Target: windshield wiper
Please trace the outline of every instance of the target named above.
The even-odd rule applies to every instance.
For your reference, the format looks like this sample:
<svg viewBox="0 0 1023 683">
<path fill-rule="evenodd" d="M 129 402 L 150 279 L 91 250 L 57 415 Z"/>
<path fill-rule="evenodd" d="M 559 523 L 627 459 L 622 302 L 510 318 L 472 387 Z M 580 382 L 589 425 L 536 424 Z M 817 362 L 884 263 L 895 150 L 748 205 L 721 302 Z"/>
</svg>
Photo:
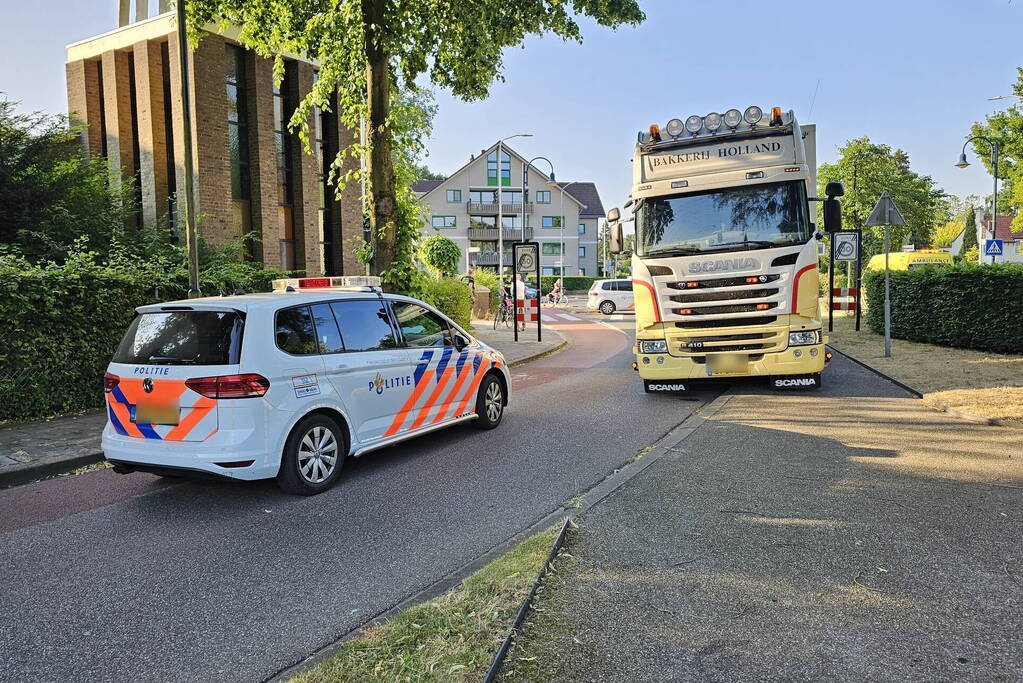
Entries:
<svg viewBox="0 0 1023 683">
<path fill-rule="evenodd" d="M 736 241 L 716 244 L 703 251 L 711 251 L 722 247 L 737 246 L 751 246 L 759 248 L 767 248 L 779 246 L 784 246 L 784 245 L 764 240 L 744 240 L 740 241 Z"/>
<path fill-rule="evenodd" d="M 700 253 L 699 249 L 680 247 L 677 248 L 665 249 L 649 252 L 643 255 L 644 257 L 651 258 L 682 255 L 685 256 Z"/>
<path fill-rule="evenodd" d="M 149 356 L 148 362 L 152 364 L 194 364 L 198 361 L 195 359 L 186 359 L 173 357 L 155 356 Z"/>
</svg>

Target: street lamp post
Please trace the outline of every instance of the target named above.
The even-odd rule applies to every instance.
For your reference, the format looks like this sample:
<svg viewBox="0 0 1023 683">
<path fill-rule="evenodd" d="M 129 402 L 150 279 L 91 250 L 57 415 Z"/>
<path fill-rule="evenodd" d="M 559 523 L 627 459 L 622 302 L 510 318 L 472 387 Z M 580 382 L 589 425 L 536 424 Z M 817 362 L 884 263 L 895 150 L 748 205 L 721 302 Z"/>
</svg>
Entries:
<svg viewBox="0 0 1023 683">
<path fill-rule="evenodd" d="M 528 170 L 535 161 L 542 160 L 548 164 L 551 170 L 547 183 L 548 187 L 553 187 L 557 185 L 553 163 L 547 158 L 543 156 L 537 156 L 527 162 L 523 167 L 523 219 L 521 228 L 522 232 L 522 242 L 526 241 L 525 199 L 528 188 Z M 539 292 L 540 283 L 538 278 L 537 286 Z"/>
<path fill-rule="evenodd" d="M 502 139 L 498 141 L 497 150 L 497 193 L 498 215 L 497 219 L 498 237 L 498 274 L 499 278 L 503 277 L 503 177 L 503 143 L 508 140 L 519 137 L 532 137 L 532 134 L 516 134 Z M 509 179 L 511 178 L 509 162 Z"/>
<path fill-rule="evenodd" d="M 997 211 L 998 169 L 998 165 L 1000 150 L 1000 145 L 998 141 L 994 141 L 984 136 L 979 135 L 968 138 L 964 143 L 959 161 L 954 165 L 958 168 L 965 168 L 970 165 L 966 157 L 965 151 L 966 147 L 971 141 L 978 140 L 982 140 L 988 143 L 992 149 L 993 186 L 991 222 L 990 228 L 992 240 L 995 236 Z M 995 256 L 992 254 L 992 264 L 995 263 Z"/>
</svg>

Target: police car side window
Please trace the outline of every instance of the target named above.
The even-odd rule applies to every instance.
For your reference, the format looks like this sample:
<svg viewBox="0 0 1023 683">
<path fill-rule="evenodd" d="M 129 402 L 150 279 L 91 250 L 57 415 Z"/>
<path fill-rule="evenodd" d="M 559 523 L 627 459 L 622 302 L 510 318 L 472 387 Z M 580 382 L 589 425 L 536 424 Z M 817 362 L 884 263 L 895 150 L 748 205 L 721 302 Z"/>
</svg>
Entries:
<svg viewBox="0 0 1023 683">
<path fill-rule="evenodd" d="M 341 352 L 345 350 L 338 327 L 329 303 L 311 305 L 311 310 L 315 325 L 317 343 L 320 353 L 325 354 Z"/>
<path fill-rule="evenodd" d="M 373 300 L 358 300 L 340 301 L 330 304 L 340 330 L 341 337 L 345 351 L 352 352 L 393 349 L 398 347 L 397 338 L 385 303 L 378 299 Z"/>
<path fill-rule="evenodd" d="M 633 289 L 632 281 L 622 280 L 617 282 L 619 291 L 632 291 Z"/>
<path fill-rule="evenodd" d="M 408 346 L 416 348 L 453 346 L 451 331 L 446 321 L 430 311 L 416 304 L 400 302 L 395 302 L 394 311 Z"/>
<path fill-rule="evenodd" d="M 300 306 L 279 311 L 276 316 L 275 337 L 277 346 L 283 351 L 297 355 L 308 355 L 317 353 L 316 335 L 312 317 L 307 306 Z"/>
<path fill-rule="evenodd" d="M 606 291 L 611 290 L 609 291 L 614 291 L 617 289 L 615 281 L 607 281 L 603 283 L 602 288 Z"/>
</svg>

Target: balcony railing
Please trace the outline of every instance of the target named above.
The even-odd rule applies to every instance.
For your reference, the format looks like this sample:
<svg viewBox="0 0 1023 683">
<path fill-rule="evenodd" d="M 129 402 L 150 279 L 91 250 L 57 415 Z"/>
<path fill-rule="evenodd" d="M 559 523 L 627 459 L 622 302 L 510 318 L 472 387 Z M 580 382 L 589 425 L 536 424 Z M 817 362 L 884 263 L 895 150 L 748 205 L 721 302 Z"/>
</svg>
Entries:
<svg viewBox="0 0 1023 683">
<path fill-rule="evenodd" d="M 496 215 L 499 211 L 499 207 L 498 203 L 487 203 L 467 202 L 467 211 L 471 214 L 492 214 Z M 528 202 L 524 204 L 518 203 L 505 203 L 500 206 L 500 212 L 507 215 L 521 215 L 525 207 L 525 213 L 530 214 L 533 212 L 533 203 Z"/>
<path fill-rule="evenodd" d="M 489 227 L 485 228 L 470 227 L 468 230 L 468 237 L 473 240 L 490 240 L 494 241 L 498 240 L 498 229 Z M 501 237 L 504 241 L 518 241 L 522 239 L 522 228 L 504 228 Z M 533 235 L 533 227 L 527 227 L 525 231 L 526 239 L 531 239 Z"/>
<path fill-rule="evenodd" d="M 498 253 L 494 251 L 492 252 L 482 252 L 474 254 L 470 254 L 470 261 L 475 265 L 498 265 Z"/>
</svg>

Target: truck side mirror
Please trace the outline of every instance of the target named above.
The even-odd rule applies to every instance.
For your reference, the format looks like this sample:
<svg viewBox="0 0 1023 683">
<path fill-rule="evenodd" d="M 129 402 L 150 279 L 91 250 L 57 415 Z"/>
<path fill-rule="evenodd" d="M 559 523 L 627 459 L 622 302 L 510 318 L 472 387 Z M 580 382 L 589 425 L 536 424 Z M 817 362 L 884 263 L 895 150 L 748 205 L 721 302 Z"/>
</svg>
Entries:
<svg viewBox="0 0 1023 683">
<path fill-rule="evenodd" d="M 620 219 L 620 211 L 617 207 L 609 210 L 606 219 L 608 223 L 617 223 Z"/>
<path fill-rule="evenodd" d="M 623 250 L 623 229 L 621 223 L 616 222 L 608 225 L 610 233 L 609 236 L 609 249 L 612 254 L 620 254 Z M 616 212 L 616 209 L 611 210 Z"/>
<path fill-rule="evenodd" d="M 825 193 L 829 199 L 830 198 L 844 196 L 844 187 L 843 183 L 836 181 L 832 181 L 826 184 Z"/>
<path fill-rule="evenodd" d="M 830 197 L 824 200 L 823 211 L 823 218 L 825 231 L 829 233 L 833 233 L 841 230 L 841 201 Z"/>
</svg>

